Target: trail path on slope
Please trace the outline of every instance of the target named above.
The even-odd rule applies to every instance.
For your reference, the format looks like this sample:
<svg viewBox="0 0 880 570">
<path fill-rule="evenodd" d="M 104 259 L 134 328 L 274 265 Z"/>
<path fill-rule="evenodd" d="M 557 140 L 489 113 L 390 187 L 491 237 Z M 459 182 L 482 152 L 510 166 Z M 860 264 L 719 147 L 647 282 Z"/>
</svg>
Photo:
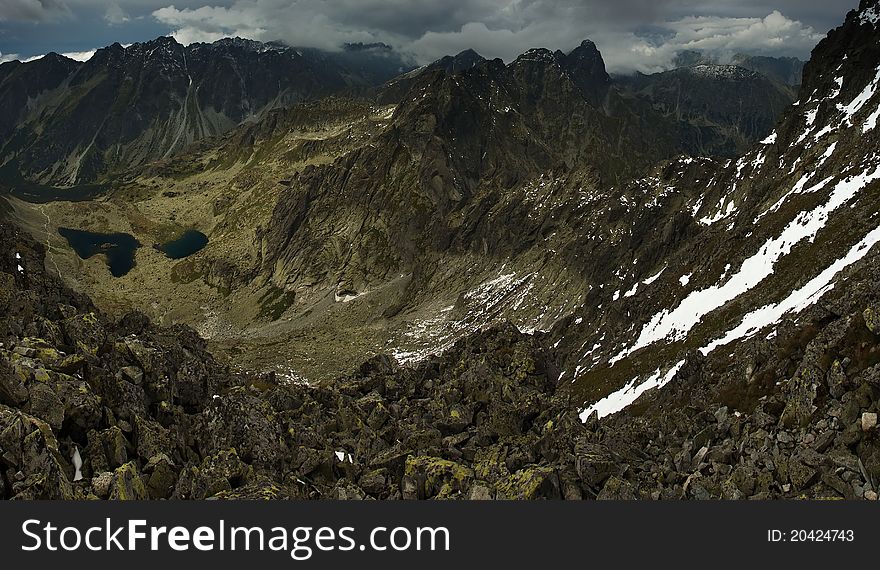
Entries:
<svg viewBox="0 0 880 570">
<path fill-rule="evenodd" d="M 46 253 L 46 259 L 51 260 L 53 266 L 54 266 L 56 273 L 59 277 L 63 276 L 55 260 L 54 256 L 49 256 L 54 252 L 51 242 L 52 233 L 50 229 L 51 220 L 49 215 L 46 213 L 44 204 L 39 204 L 38 209 L 45 218 L 44 226 L 44 230 L 46 237 L 45 241 Z"/>
</svg>

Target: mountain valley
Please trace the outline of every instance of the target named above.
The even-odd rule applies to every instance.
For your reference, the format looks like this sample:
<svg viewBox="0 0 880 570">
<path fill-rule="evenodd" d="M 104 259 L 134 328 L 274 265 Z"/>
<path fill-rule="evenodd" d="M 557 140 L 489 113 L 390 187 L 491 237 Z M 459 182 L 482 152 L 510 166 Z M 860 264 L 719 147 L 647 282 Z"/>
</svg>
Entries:
<svg viewBox="0 0 880 570">
<path fill-rule="evenodd" d="M 15 440 L 16 457 L 1 459 L 0 497 L 272 498 L 877 498 L 880 464 L 877 415 L 880 396 L 880 291 L 874 247 L 880 239 L 880 140 L 880 35 L 877 0 L 865 1 L 817 46 L 799 82 L 797 61 L 739 57 L 724 65 L 687 53 L 678 68 L 653 75 L 609 76 L 598 47 L 588 40 L 568 53 L 533 48 L 506 64 L 470 50 L 412 70 L 381 46 L 361 46 L 371 62 L 237 39 L 184 47 L 167 38 L 125 48 L 111 45 L 82 65 L 58 56 L 0 66 L 3 191 L 0 357 L 0 444 Z M 64 455 L 75 445 L 87 451 L 90 486 L 71 484 Z M 60 232 L 67 227 L 110 236 L 83 258 Z M 111 272 L 109 251 L 135 241 L 132 267 Z M 201 236 L 197 246 L 173 256 L 164 245 L 186 236 Z M 219 89 L 230 71 L 234 67 L 242 89 Z"/>
</svg>

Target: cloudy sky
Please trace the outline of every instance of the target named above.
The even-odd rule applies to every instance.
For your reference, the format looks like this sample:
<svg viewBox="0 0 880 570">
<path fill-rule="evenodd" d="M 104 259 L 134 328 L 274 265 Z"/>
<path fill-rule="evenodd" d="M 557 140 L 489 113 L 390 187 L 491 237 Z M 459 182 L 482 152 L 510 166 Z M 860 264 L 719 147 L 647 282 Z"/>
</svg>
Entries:
<svg viewBox="0 0 880 570">
<path fill-rule="evenodd" d="M 597 43 L 611 71 L 639 70 L 649 72 L 668 68 L 678 50 L 701 49 L 723 57 L 739 52 L 807 58 L 811 49 L 828 30 L 840 24 L 848 10 L 857 6 L 859 0 L 445 0 L 124 0 L 0 0 L 0 60 L 25 59 L 54 51 L 85 59 L 92 49 L 116 42 L 126 44 L 170 34 L 183 44 L 234 35 L 260 40 L 281 40 L 293 45 L 337 49 L 343 42 L 387 42 L 422 63 L 472 47 L 485 56 L 509 60 L 532 46 L 569 50 L 588 37 Z"/>
</svg>

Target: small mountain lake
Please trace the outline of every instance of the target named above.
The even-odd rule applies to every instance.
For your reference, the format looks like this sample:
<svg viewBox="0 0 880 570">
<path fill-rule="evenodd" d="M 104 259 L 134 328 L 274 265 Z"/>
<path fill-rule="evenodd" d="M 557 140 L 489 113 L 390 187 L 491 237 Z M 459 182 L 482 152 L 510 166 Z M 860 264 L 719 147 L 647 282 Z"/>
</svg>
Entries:
<svg viewBox="0 0 880 570">
<path fill-rule="evenodd" d="M 135 253 L 140 244 L 134 236 L 124 233 L 102 233 L 66 228 L 59 228 L 58 231 L 67 241 L 81 259 L 88 259 L 95 255 L 101 254 L 105 255 L 108 267 L 114 277 L 120 277 L 126 275 L 135 265 Z"/>
<path fill-rule="evenodd" d="M 201 232 L 196 230 L 186 230 L 180 237 L 156 246 L 156 248 L 168 257 L 172 259 L 181 259 L 189 256 L 199 251 L 205 247 L 209 240 L 207 236 Z"/>
</svg>

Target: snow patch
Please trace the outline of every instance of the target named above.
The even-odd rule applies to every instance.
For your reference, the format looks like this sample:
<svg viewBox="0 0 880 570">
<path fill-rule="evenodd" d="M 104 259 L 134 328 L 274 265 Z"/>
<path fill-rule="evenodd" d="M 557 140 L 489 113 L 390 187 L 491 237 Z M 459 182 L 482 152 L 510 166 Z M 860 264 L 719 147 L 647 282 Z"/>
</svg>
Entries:
<svg viewBox="0 0 880 570">
<path fill-rule="evenodd" d="M 813 177 L 813 171 L 803 176 L 793 187 L 793 188 L 784 195 L 772 206 L 767 210 L 759 215 L 756 221 L 761 219 L 766 215 L 776 212 L 791 196 L 799 194 L 812 193 L 816 192 L 824 188 L 827 183 L 831 181 L 833 177 L 826 178 L 808 189 L 804 189 L 807 182 Z"/>
<path fill-rule="evenodd" d="M 663 340 L 677 341 L 683 339 L 706 315 L 753 288 L 773 273 L 777 261 L 789 253 L 795 245 L 804 240 L 813 240 L 818 232 L 825 226 L 832 212 L 850 201 L 868 184 L 880 178 L 880 166 L 872 172 L 865 172 L 838 182 L 825 204 L 810 212 L 802 212 L 790 222 L 778 237 L 768 240 L 758 252 L 744 261 L 739 271 L 733 275 L 723 284 L 692 292 L 673 310 L 664 310 L 656 314 L 645 326 L 633 346 L 623 350 L 611 360 L 612 364 L 637 350 Z"/>
<path fill-rule="evenodd" d="M 345 292 L 341 294 L 337 292 L 334 296 L 335 302 L 339 302 L 346 303 L 350 302 L 366 294 L 366 292 L 359 293 L 349 292 Z"/>
<path fill-rule="evenodd" d="M 861 259 L 880 241 L 880 226 L 872 231 L 849 251 L 844 257 L 835 262 L 801 288 L 793 292 L 785 299 L 778 303 L 765 306 L 746 315 L 739 326 L 729 331 L 722 337 L 712 342 L 699 350 L 703 355 L 707 355 L 715 349 L 739 339 L 752 336 L 762 329 L 779 321 L 788 312 L 799 312 L 816 302 L 821 296 L 834 287 L 833 281 L 836 275 Z"/>
<path fill-rule="evenodd" d="M 878 13 L 878 6 L 871 6 L 862 12 L 860 16 L 860 20 L 862 24 L 869 25 L 876 25 L 880 20 L 880 13 Z"/>
<path fill-rule="evenodd" d="M 636 386 L 637 379 L 632 380 L 623 388 L 596 402 L 582 411 L 579 417 L 585 423 L 595 411 L 600 418 L 619 412 L 636 401 L 644 393 L 652 389 L 661 388 L 670 382 L 686 362 L 682 359 L 664 374 L 658 369 L 645 381 Z"/>
<path fill-rule="evenodd" d="M 874 96 L 880 83 L 880 67 L 878 67 L 876 76 L 872 82 L 868 84 L 858 96 L 856 96 L 850 104 L 845 106 L 838 103 L 838 109 L 844 113 L 842 121 L 846 125 L 851 127 L 853 117 L 862 110 L 862 109 Z"/>
<path fill-rule="evenodd" d="M 736 210 L 734 202 L 732 200 L 726 204 L 728 205 L 724 210 L 724 203 L 722 200 L 721 206 L 716 214 L 710 217 L 705 217 L 699 220 L 699 223 L 705 226 L 710 226 L 732 215 Z"/>
<path fill-rule="evenodd" d="M 658 273 L 646 279 L 642 282 L 645 285 L 650 285 L 654 282 L 663 274 L 666 269 L 665 265 Z"/>
<path fill-rule="evenodd" d="M 72 455 L 72 462 L 75 468 L 75 472 L 73 481 L 75 482 L 83 479 L 83 475 L 81 469 L 83 462 L 81 455 L 77 446 L 74 446 L 74 451 Z"/>
</svg>

